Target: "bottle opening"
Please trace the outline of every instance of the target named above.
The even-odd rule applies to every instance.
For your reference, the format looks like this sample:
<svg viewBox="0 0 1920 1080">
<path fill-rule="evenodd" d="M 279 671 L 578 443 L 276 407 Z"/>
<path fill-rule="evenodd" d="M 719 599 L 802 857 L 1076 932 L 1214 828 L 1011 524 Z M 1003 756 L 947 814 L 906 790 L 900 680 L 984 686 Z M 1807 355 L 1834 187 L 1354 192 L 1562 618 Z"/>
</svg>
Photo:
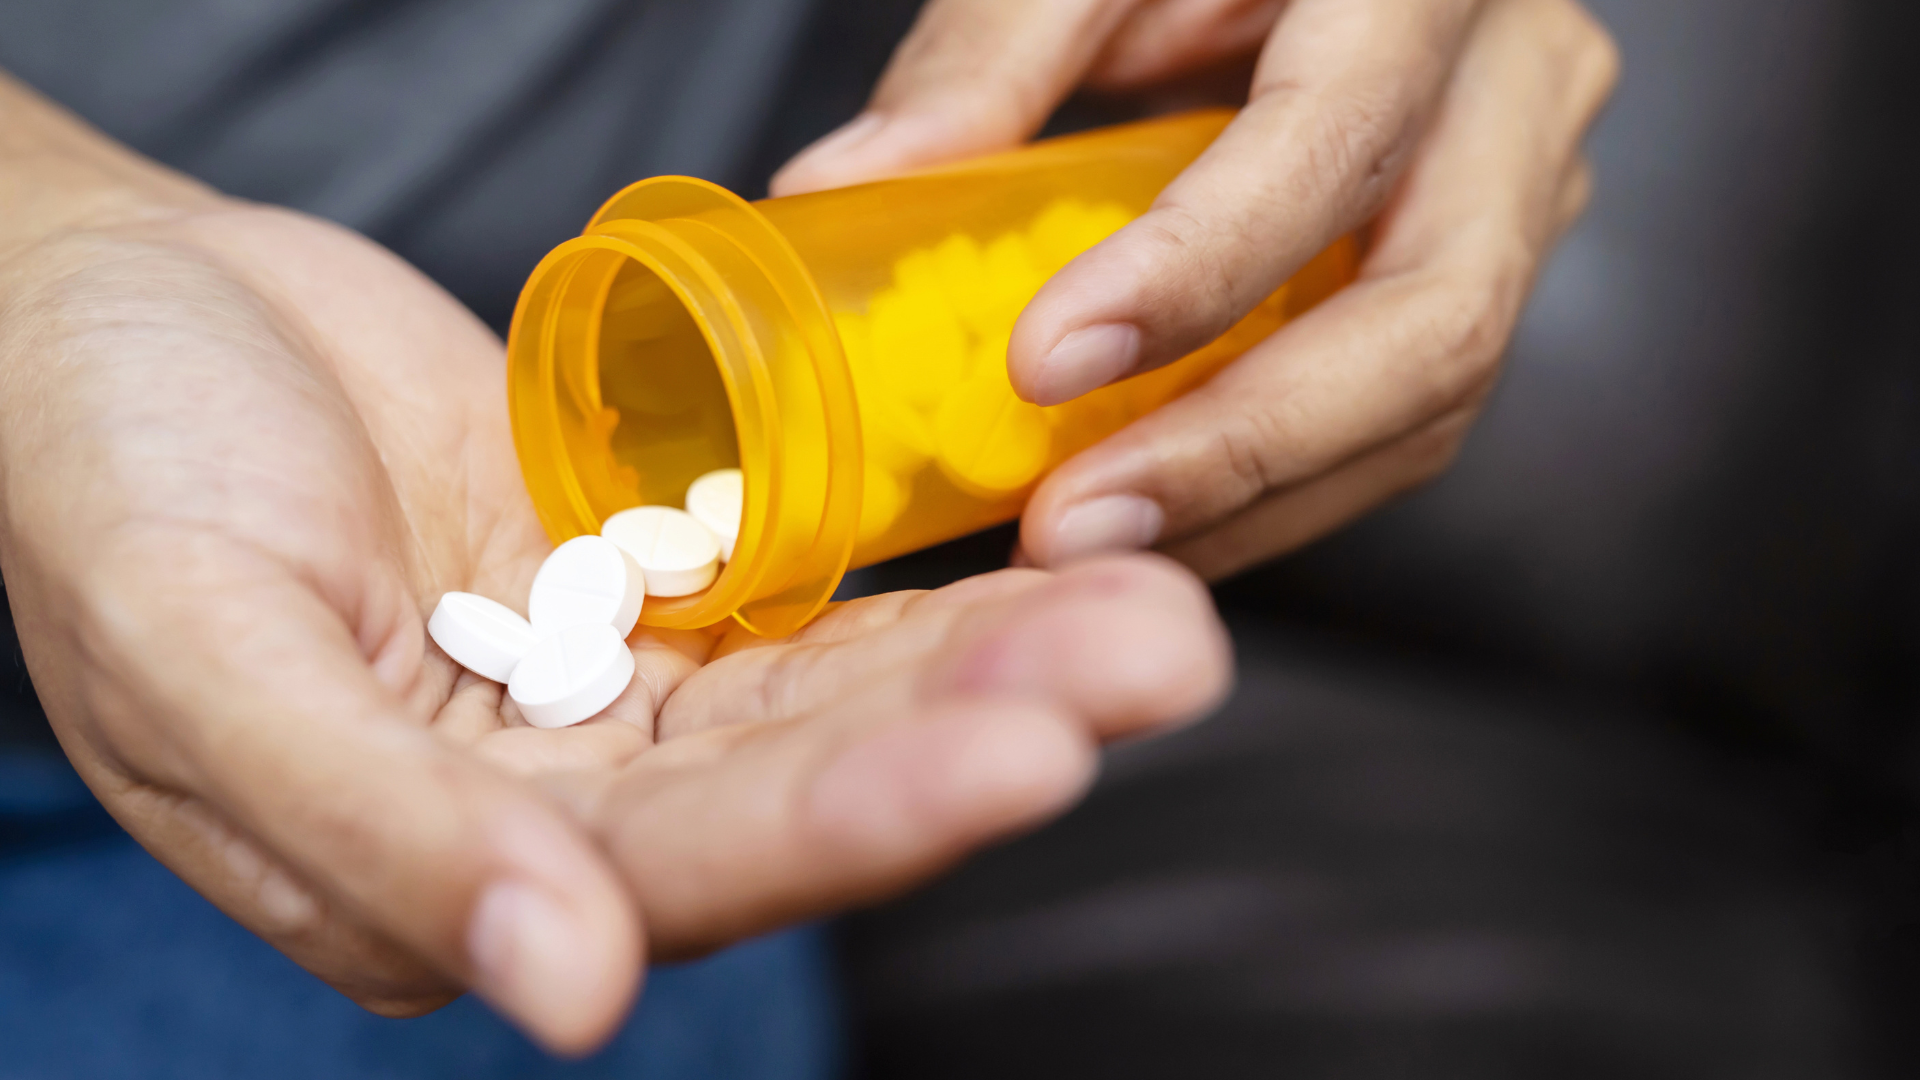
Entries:
<svg viewBox="0 0 1920 1080">
<path fill-rule="evenodd" d="M 731 404 L 715 358 L 701 329 L 687 308 L 651 268 L 625 259 L 609 286 L 597 343 L 599 397 L 609 429 L 609 451 L 617 471 L 631 483 L 629 505 L 681 505 L 689 484 L 709 471 L 740 466 L 738 437 Z"/>
<path fill-rule="evenodd" d="M 814 283 L 786 241 L 749 204 L 710 184 L 685 178 L 658 178 L 636 184 L 615 198 L 583 235 L 556 248 L 531 275 L 509 335 L 509 405 L 528 490 L 554 542 L 597 531 L 613 513 L 637 505 L 682 506 L 690 483 L 717 468 L 739 468 L 744 476 L 744 507 L 733 556 L 709 590 L 691 597 L 647 599 L 639 620 L 655 627 L 702 627 L 732 617 L 758 633 L 778 636 L 803 626 L 828 600 L 850 560 L 861 501 L 860 427 L 852 383 L 829 315 Z"/>
</svg>

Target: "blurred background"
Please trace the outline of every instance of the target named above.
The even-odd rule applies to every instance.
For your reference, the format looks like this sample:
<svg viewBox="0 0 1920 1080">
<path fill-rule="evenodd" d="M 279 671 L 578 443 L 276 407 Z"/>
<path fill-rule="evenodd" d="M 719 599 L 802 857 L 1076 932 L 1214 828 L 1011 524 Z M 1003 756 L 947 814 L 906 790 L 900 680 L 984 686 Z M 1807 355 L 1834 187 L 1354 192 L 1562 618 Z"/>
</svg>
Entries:
<svg viewBox="0 0 1920 1080">
<path fill-rule="evenodd" d="M 1916 97 L 1905 51 L 1920 23 L 1911 5 L 1833 0 L 1593 0 L 1625 53 L 1621 89 L 1590 144 L 1598 179 L 1593 207 L 1545 272 L 1513 345 L 1505 380 L 1453 472 L 1429 489 L 1309 550 L 1217 589 L 1236 631 L 1242 683 L 1223 715 L 1190 733 L 1117 751 L 1097 795 L 1056 827 L 989 855 L 915 899 L 845 925 L 866 1050 L 875 1076 L 1053 1075 L 1526 1076 L 1895 1076 L 1915 1073 L 1915 729 L 1920 650 L 1915 558 L 1920 506 L 1920 343 L 1912 316 Z"/>
<path fill-rule="evenodd" d="M 838 1069 L 799 1034 L 843 1023 L 846 1069 L 873 1078 L 1118 1076 L 1473 1077 L 1882 1077 L 1919 1071 L 1920 831 L 1915 815 L 1920 668 L 1920 331 L 1913 314 L 1917 103 L 1908 55 L 1920 10 L 1892 0 L 1589 0 L 1624 50 L 1625 78 L 1592 143 L 1596 199 L 1540 280 L 1494 400 L 1451 475 L 1340 535 L 1216 590 L 1235 632 L 1241 684 L 1219 717 L 1182 735 L 1116 749 L 1094 797 L 1057 824 L 982 857 L 929 889 L 816 934 L 772 939 L 710 963 L 783 965 L 830 947 L 838 973 L 781 1002 L 733 1001 L 739 1028 L 707 1050 L 710 1076 L 746 1075 L 729 1051 Z M 626 179 L 689 171 L 755 194 L 785 156 L 855 113 L 914 6 L 877 0 L 464 4 L 466 32 L 433 16 L 448 5 L 174 0 L 130 11 L 118 0 L 0 1 L 0 64 L 135 146 L 237 193 L 306 207 L 362 228 L 426 268 L 498 326 L 526 269 Z M 283 974 L 316 1018 L 346 1005 L 212 914 L 200 949 L 155 954 L 113 895 L 93 899 L 135 944 L 87 950 L 24 916 L 64 859 L 141 859 L 54 769 L 15 649 L 0 787 L 0 1015 L 70 969 L 75 1016 L 119 962 L 191 966 L 218 949 Z M 1002 564 L 1012 539 L 1002 530 L 863 573 L 858 590 L 924 586 Z M 525 1075 L 547 1067 L 511 1041 L 469 1002 L 429 1019 L 472 1047 L 469 1075 Z M 1081 101 L 1060 128 L 1126 115 L 1132 102 Z M 675 1029 L 650 990 L 631 1045 Z M 398 1044 L 368 1036 L 363 1075 L 382 1075 Z M 222 1061 L 263 1062 L 271 1041 L 240 1041 Z M 735 986 L 700 964 L 664 977 Z M 231 56 L 208 44 L 206 25 L 229 27 Z M 487 51 L 519 19 L 518 47 Z"/>
</svg>

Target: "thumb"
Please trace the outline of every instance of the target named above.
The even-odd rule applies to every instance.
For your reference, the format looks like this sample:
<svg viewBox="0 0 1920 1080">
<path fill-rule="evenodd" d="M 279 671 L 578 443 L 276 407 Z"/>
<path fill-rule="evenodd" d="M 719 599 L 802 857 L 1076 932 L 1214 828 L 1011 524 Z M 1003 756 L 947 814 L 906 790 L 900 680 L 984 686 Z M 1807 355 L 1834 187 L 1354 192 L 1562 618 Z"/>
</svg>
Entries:
<svg viewBox="0 0 1920 1080">
<path fill-rule="evenodd" d="M 1009 147 L 1032 137 L 1085 75 L 1133 6 L 1130 0 L 932 0 L 894 54 L 865 112 L 800 153 L 771 180 L 771 194 L 783 196 L 857 183 Z"/>
<path fill-rule="evenodd" d="M 236 567 L 229 557 L 218 574 L 226 589 L 195 588 L 190 573 L 159 590 L 110 590 L 121 602 L 102 605 L 101 664 L 116 683 L 92 710 L 130 773 L 199 798 L 355 918 L 479 993 L 554 1051 L 583 1052 L 603 1041 L 631 1005 L 642 963 L 637 913 L 595 847 L 546 799 L 444 743 L 382 682 L 365 657 L 423 648 L 418 614 L 396 586 L 391 603 L 363 605 L 392 612 L 387 631 L 359 635 L 314 591 L 271 566 Z M 204 892 L 221 897 L 202 880 L 220 870 L 156 850 Z"/>
</svg>

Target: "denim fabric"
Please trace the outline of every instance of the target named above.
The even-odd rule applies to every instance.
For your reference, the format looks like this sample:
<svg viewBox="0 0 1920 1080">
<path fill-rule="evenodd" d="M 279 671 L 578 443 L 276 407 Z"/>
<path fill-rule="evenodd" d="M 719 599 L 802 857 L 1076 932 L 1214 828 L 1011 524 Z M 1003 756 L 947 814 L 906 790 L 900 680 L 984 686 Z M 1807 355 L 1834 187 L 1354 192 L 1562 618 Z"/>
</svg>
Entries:
<svg viewBox="0 0 1920 1080">
<path fill-rule="evenodd" d="M 809 927 L 748 942 L 700 962 L 654 968 L 639 1008 L 608 1049 L 582 1062 L 553 1061 L 472 997 L 417 1020 L 389 1020 L 364 1012 L 211 906 L 121 832 L 57 755 L 0 752 L 0 1080 L 116 1077 L 134 1080 L 247 1078 L 397 1080 L 425 1077 L 645 1078 L 649 1080 L 822 1080 L 840 1073 L 838 1002 L 822 934 Z"/>
</svg>

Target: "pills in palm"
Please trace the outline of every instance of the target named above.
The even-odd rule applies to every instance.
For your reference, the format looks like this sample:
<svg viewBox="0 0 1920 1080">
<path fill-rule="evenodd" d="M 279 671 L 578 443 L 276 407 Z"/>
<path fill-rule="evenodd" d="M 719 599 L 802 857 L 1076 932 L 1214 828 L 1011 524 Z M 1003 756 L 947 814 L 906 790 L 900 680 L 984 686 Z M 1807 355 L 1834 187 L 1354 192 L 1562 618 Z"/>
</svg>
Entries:
<svg viewBox="0 0 1920 1080">
<path fill-rule="evenodd" d="M 635 670 L 633 655 L 621 634 L 610 625 L 596 623 L 569 627 L 542 639 L 516 666 L 508 683 L 508 693 L 530 725 L 550 729 L 571 726 L 598 714 L 618 698 L 632 680 Z"/>
<path fill-rule="evenodd" d="M 707 472 L 690 485 L 685 498 L 685 510 L 714 535 L 719 545 L 721 562 L 731 561 L 740 526 L 744 502 L 743 472 L 736 467 Z"/>
<path fill-rule="evenodd" d="M 486 597 L 464 592 L 449 592 L 441 598 L 428 622 L 428 634 L 444 652 L 462 666 L 488 679 L 506 683 L 519 661 L 537 645 L 538 635 L 529 621 L 505 606 Z"/>
<path fill-rule="evenodd" d="M 721 547 L 713 532 L 684 510 L 662 506 L 643 506 L 620 511 L 607 519 L 600 534 L 626 550 L 643 570 L 649 595 L 671 598 L 690 595 L 710 586 L 717 573 Z"/>
<path fill-rule="evenodd" d="M 636 624 L 646 592 L 644 572 L 631 555 L 615 543 L 600 536 L 576 536 L 560 545 L 545 561 L 533 581 L 528 607 L 532 630 L 543 637 L 576 625 L 601 624 L 611 626 L 624 639 Z"/>
</svg>

